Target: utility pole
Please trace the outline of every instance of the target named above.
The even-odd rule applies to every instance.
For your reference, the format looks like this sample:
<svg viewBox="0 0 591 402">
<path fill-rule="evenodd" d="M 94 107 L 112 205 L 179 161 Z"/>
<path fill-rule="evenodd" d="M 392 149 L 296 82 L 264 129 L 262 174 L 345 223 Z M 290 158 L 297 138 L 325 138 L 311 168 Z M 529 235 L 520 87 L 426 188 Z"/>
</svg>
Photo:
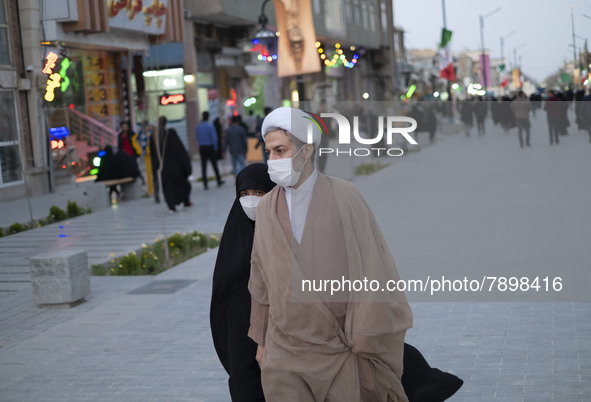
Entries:
<svg viewBox="0 0 591 402">
<path fill-rule="evenodd" d="M 500 7 L 484 15 L 479 15 L 480 26 L 481 44 L 481 67 L 483 79 L 483 87 L 486 92 L 487 89 L 487 82 L 488 80 L 485 62 L 485 55 L 484 32 L 484 20 L 494 14 L 500 11 L 501 9 Z"/>
<path fill-rule="evenodd" d="M 575 5 L 571 4 L 571 20 L 572 30 L 572 34 L 573 44 L 572 42 L 573 50 L 573 69 L 577 68 L 576 67 L 576 58 L 577 60 L 576 53 L 575 33 L 574 20 L 574 6 Z"/>
<path fill-rule="evenodd" d="M 442 0 L 442 5 L 443 25 L 443 29 L 447 29 L 446 19 L 446 15 L 445 0 Z M 453 97 L 451 89 L 451 83 L 448 79 L 447 81 L 447 85 L 448 101 L 453 102 Z M 452 102 L 452 107 L 448 110 L 450 110 L 450 122 L 453 122 L 453 104 Z"/>
</svg>

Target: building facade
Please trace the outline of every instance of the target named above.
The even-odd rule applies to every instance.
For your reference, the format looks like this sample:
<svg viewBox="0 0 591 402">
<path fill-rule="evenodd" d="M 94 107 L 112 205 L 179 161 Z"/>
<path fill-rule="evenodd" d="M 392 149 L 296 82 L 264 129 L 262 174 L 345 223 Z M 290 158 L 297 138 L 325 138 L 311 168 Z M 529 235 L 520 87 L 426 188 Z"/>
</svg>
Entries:
<svg viewBox="0 0 591 402">
<path fill-rule="evenodd" d="M 2 119 L 8 137 L 1 140 L 0 158 L 3 168 L 3 179 L 0 183 L 0 201 L 51 192 L 59 182 L 69 182 L 88 173 L 90 155 L 108 144 L 116 144 L 117 127 L 121 121 L 130 121 L 134 125 L 137 100 L 133 97 L 132 84 L 136 79 L 142 80 L 142 56 L 149 48 L 151 43 L 183 40 L 183 6 L 181 0 L 158 1 L 98 0 L 83 1 L 73 0 L 2 0 L 0 30 L 5 29 L 7 36 L 2 36 L 2 47 L 5 54 L 1 57 L 2 103 L 15 121 Z"/>
</svg>

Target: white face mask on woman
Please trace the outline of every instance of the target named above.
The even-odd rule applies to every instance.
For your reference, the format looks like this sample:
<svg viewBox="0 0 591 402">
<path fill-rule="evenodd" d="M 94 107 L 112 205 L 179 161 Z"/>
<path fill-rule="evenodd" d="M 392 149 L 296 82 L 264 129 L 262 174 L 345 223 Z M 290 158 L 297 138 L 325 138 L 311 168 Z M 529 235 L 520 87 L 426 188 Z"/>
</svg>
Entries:
<svg viewBox="0 0 591 402">
<path fill-rule="evenodd" d="M 240 203 L 244 211 L 248 218 L 254 221 L 256 220 L 256 209 L 261 197 L 255 196 L 245 196 L 239 198 Z"/>
<path fill-rule="evenodd" d="M 271 180 L 279 186 L 286 187 L 295 185 L 298 181 L 302 172 L 297 170 L 293 166 L 293 161 L 296 156 L 303 148 L 302 147 L 295 153 L 293 157 L 273 160 L 267 160 L 268 169 L 268 173 Z"/>
</svg>

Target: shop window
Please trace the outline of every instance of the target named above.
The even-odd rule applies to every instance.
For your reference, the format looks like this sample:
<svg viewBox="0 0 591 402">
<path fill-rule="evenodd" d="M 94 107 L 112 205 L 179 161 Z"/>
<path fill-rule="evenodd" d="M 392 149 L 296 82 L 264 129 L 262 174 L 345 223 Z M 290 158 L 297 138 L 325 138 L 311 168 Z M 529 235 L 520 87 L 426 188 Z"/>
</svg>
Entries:
<svg viewBox="0 0 591 402">
<path fill-rule="evenodd" d="M 6 20 L 6 16 L 4 0 L 0 0 L 0 65 L 10 65 L 10 56 L 8 38 L 8 28 Z"/>
<path fill-rule="evenodd" d="M 0 91 L 0 185 L 21 181 L 22 179 L 22 167 L 20 153 L 20 148 L 18 131 L 16 118 L 15 95 L 14 91 Z"/>
</svg>

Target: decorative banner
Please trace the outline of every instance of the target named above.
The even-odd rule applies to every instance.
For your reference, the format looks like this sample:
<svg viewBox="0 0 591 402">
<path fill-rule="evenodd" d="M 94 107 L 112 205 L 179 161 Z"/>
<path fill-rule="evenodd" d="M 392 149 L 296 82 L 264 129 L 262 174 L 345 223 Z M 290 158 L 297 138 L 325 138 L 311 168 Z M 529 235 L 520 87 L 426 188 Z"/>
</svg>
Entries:
<svg viewBox="0 0 591 402">
<path fill-rule="evenodd" d="M 313 21 L 310 0 L 274 0 L 278 30 L 280 34 L 278 41 L 278 76 L 281 77 L 312 73 L 321 71 L 320 62 L 315 45 L 316 41 L 316 36 Z"/>
<path fill-rule="evenodd" d="M 521 73 L 519 69 L 513 69 L 512 71 L 512 75 L 513 83 L 512 83 L 514 88 L 520 88 L 521 86 L 521 81 L 520 79 Z"/>
<path fill-rule="evenodd" d="M 483 54 L 485 55 L 480 54 L 479 58 L 480 62 L 480 80 L 482 85 L 486 88 L 490 86 L 491 80 L 490 58 L 488 54 Z"/>
</svg>

